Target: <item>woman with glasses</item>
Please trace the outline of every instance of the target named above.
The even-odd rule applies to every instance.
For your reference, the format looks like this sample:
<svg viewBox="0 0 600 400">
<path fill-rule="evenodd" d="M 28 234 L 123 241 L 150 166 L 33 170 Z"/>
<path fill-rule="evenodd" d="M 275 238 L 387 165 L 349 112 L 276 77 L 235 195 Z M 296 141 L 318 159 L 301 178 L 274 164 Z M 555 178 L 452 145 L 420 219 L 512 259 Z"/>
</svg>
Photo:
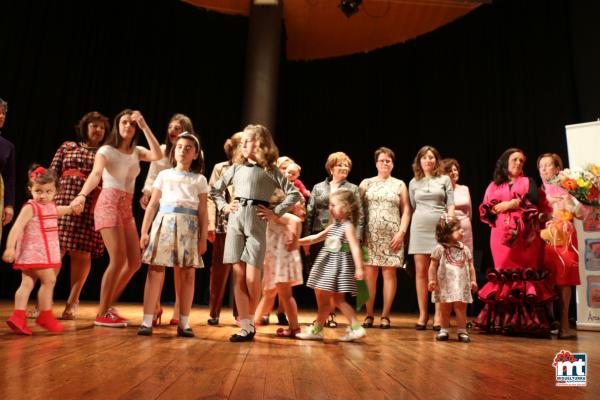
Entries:
<svg viewBox="0 0 600 400">
<path fill-rule="evenodd" d="M 347 181 L 348 175 L 352 167 L 352 161 L 344 152 L 336 152 L 329 155 L 325 165 L 328 176 L 324 181 L 317 184 L 313 187 L 307 206 L 303 236 L 311 235 L 323 231 L 328 224 L 330 219 L 329 210 L 329 194 L 340 189 L 348 189 L 355 193 L 357 199 L 360 199 L 358 186 Z M 309 246 L 305 246 L 304 249 L 309 256 L 311 266 L 323 245 L 323 241 Z M 362 233 L 364 222 L 362 207 L 360 207 L 357 228 L 357 233 L 359 241 L 362 239 Z M 338 327 L 335 318 L 335 305 L 332 303 L 330 315 L 325 325 L 332 328 Z"/>
<path fill-rule="evenodd" d="M 409 204 L 408 192 L 405 184 L 402 180 L 392 177 L 391 173 L 394 167 L 395 155 L 391 148 L 381 147 L 375 151 L 375 164 L 377 171 L 377 176 L 363 180 L 359 188 L 365 215 L 365 225 L 364 242 L 367 248 L 368 252 L 365 262 L 365 278 L 371 295 L 366 304 L 367 314 L 362 327 L 369 328 L 373 327 L 374 319 L 374 302 L 376 294 L 378 274 L 381 268 L 383 279 L 383 308 L 381 314 L 379 327 L 383 329 L 391 328 L 389 316 L 397 288 L 397 269 L 404 265 L 404 238 L 409 226 L 411 210 Z"/>
</svg>

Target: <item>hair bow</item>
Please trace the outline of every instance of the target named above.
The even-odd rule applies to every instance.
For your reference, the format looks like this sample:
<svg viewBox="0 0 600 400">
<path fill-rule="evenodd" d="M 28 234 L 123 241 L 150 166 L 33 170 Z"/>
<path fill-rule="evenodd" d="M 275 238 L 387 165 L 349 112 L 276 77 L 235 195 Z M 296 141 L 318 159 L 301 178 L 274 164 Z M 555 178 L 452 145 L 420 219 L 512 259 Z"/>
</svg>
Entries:
<svg viewBox="0 0 600 400">
<path fill-rule="evenodd" d="M 447 224 L 453 221 L 454 219 L 454 217 L 450 216 L 446 213 L 443 213 L 440 219 L 445 220 L 443 221 Z"/>
<path fill-rule="evenodd" d="M 40 166 L 36 168 L 30 173 L 30 178 L 33 180 L 37 178 L 37 177 L 46 173 L 48 171 L 43 167 Z"/>
</svg>

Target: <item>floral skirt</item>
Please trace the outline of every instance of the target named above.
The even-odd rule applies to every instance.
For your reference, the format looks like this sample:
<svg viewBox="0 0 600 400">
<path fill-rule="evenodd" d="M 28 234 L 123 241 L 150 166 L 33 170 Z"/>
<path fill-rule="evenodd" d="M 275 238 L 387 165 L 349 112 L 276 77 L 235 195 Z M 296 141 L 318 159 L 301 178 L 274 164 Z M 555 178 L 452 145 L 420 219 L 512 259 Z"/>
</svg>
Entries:
<svg viewBox="0 0 600 400">
<path fill-rule="evenodd" d="M 198 216 L 179 213 L 164 213 L 159 211 L 154 220 L 151 230 L 149 243 L 142 255 L 142 262 L 151 265 L 155 265 L 171 267 L 189 267 L 204 268 L 203 261 L 198 252 Z"/>
</svg>

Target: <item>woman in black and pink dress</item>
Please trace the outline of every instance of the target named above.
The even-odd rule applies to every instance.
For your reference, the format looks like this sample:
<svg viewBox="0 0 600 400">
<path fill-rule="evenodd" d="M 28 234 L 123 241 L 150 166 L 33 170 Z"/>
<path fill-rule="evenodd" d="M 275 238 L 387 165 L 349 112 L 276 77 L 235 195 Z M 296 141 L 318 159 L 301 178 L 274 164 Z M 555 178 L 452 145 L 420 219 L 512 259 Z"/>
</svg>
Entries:
<svg viewBox="0 0 600 400">
<path fill-rule="evenodd" d="M 68 320 L 74 319 L 76 315 L 81 291 L 90 271 L 91 265 L 91 259 L 101 257 L 104 252 L 104 245 L 100 232 L 94 230 L 93 208 L 99 189 L 86 198 L 84 209 L 80 215 L 65 215 L 59 219 L 59 228 L 60 246 L 62 255 L 69 254 L 71 263 L 71 289 L 62 318 Z M 93 167 L 96 150 L 103 144 L 106 134 L 109 130 L 109 122 L 108 118 L 96 111 L 87 113 L 83 116 L 76 127 L 79 138 L 78 142 L 70 141 L 64 142 L 57 151 L 50 166 L 60 177 L 61 192 L 55 198 L 57 205 L 69 205 L 81 189 Z"/>
</svg>

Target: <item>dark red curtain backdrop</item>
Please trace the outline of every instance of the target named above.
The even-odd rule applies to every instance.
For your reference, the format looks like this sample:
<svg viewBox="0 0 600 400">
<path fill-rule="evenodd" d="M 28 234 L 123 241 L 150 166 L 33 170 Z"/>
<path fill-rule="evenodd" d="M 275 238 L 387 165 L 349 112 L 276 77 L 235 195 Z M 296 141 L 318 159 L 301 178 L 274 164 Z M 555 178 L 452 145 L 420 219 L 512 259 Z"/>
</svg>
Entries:
<svg viewBox="0 0 600 400">
<path fill-rule="evenodd" d="M 498 155 L 509 146 L 523 147 L 529 159 L 525 171 L 536 178 L 535 160 L 542 152 L 553 151 L 567 159 L 563 125 L 594 120 L 600 115 L 600 54 L 597 50 L 599 3 L 594 1 L 498 0 L 443 28 L 407 43 L 366 54 L 311 62 L 290 62 L 282 55 L 276 140 L 281 152 L 296 159 L 302 166 L 302 179 L 309 188 L 325 177 L 324 163 L 329 152 L 346 151 L 355 163 L 349 179 L 355 183 L 376 173 L 371 154 L 382 144 L 396 151 L 395 175 L 407 183 L 412 176 L 410 165 L 417 150 L 426 143 L 437 147 L 444 156 L 457 158 L 462 164 L 462 183 L 470 187 L 475 208 L 481 199 Z M 140 108 L 161 141 L 170 115 L 179 111 L 191 116 L 203 140 L 209 174 L 213 164 L 223 159 L 222 143 L 230 134 L 240 129 L 247 30 L 247 19 L 206 12 L 179 1 L 57 1 L 6 0 L 0 14 L 0 96 L 9 102 L 7 122 L 2 134 L 18 146 L 19 201 L 24 200 L 25 169 L 33 160 L 47 164 L 62 141 L 74 138 L 73 126 L 86 111 L 97 110 L 112 116 L 125 107 Z M 414 308 L 414 280 L 402 271 L 395 309 L 405 311 Z M 483 252 L 481 268 L 489 267 L 488 230 L 474 218 L 475 247 Z M 0 272 L 0 297 L 12 297 L 20 276 L 4 264 Z M 98 299 L 99 282 L 106 260 L 98 260 L 81 298 Z M 123 296 L 124 301 L 141 301 L 146 269 L 141 270 Z M 208 270 L 199 273 L 196 303 L 205 303 Z M 68 292 L 67 268 L 60 277 L 55 298 L 64 300 Z M 300 290 L 301 302 L 310 302 L 310 292 Z M 165 298 L 172 298 L 172 284 L 165 284 Z"/>
</svg>

